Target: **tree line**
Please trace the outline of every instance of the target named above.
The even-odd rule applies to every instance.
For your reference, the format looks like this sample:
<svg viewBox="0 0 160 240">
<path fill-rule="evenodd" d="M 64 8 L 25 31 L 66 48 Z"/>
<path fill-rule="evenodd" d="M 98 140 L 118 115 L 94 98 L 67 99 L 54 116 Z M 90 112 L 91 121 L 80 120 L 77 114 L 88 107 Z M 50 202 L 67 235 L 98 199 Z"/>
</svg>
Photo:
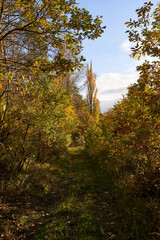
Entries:
<svg viewBox="0 0 160 240">
<path fill-rule="evenodd" d="M 0 3 L 0 150 L 1 173 L 10 174 L 21 171 L 26 163 L 34 160 L 39 161 L 44 161 L 53 154 L 55 155 L 64 151 L 73 139 L 83 138 L 89 124 L 95 121 L 92 113 L 87 110 L 87 103 L 92 106 L 92 103 L 82 99 L 77 82 L 82 74 L 82 67 L 84 58 L 81 54 L 83 40 L 87 38 L 92 40 L 98 38 L 103 32 L 105 27 L 103 27 L 101 17 L 93 18 L 91 14 L 84 8 L 79 8 L 75 0 L 55 0 L 57 1 L 45 0 L 41 1 L 1 0 Z M 93 98 L 95 83 L 93 85 L 92 74 L 87 77 L 88 94 L 89 98 Z M 94 115 L 99 116 L 98 100 L 95 93 L 94 100 L 94 105 L 96 105 L 98 110 L 94 107 Z"/>
<path fill-rule="evenodd" d="M 127 32 L 129 37 L 129 41 L 133 43 L 133 47 L 131 49 L 131 57 L 139 59 L 143 56 L 150 56 L 152 61 L 145 60 L 137 69 L 139 73 L 139 77 L 136 83 L 128 87 L 128 93 L 111 109 L 100 117 L 99 123 L 89 129 L 86 139 L 86 147 L 89 154 L 93 157 L 106 164 L 112 164 L 122 176 L 127 175 L 131 176 L 138 185 L 142 181 L 141 188 L 158 195 L 160 190 L 159 185 L 160 150 L 160 2 L 156 5 L 154 11 L 152 2 L 144 3 L 144 6 L 136 10 L 137 16 L 137 20 L 130 19 L 126 24 L 128 28 Z"/>
<path fill-rule="evenodd" d="M 52 155 L 57 155 L 66 150 L 68 146 L 74 142 L 78 144 L 85 142 L 86 149 L 90 155 L 106 162 L 112 162 L 125 169 L 129 169 L 133 173 L 144 173 L 149 171 L 153 172 L 159 167 L 160 145 L 160 114 L 160 103 L 159 94 L 160 72 L 159 63 L 160 50 L 159 46 L 160 38 L 159 30 L 160 22 L 160 7 L 159 2 L 151 14 L 153 2 L 145 3 L 143 7 L 136 10 L 138 19 L 127 22 L 129 40 L 134 44 L 131 50 L 131 57 L 139 59 L 145 55 L 153 57 L 154 61 L 150 62 L 146 60 L 143 64 L 137 67 L 139 77 L 138 82 L 128 87 L 128 93 L 124 98 L 105 114 L 100 114 L 99 100 L 97 98 L 96 77 L 92 68 L 92 63 L 87 68 L 82 67 L 84 59 L 81 53 L 83 40 L 87 38 L 92 40 L 100 37 L 104 30 L 101 17 L 94 18 L 85 8 L 79 8 L 75 0 L 58 0 L 54 1 L 48 0 L 39 1 L 1 0 L 0 5 L 0 97 L 0 118 L 0 144 L 1 148 L 0 155 L 2 172 L 9 174 L 21 171 L 25 165 L 31 161 L 43 161 Z M 79 81 L 83 71 L 86 75 L 85 85 L 87 89 L 86 99 L 84 101 L 79 90 Z"/>
</svg>

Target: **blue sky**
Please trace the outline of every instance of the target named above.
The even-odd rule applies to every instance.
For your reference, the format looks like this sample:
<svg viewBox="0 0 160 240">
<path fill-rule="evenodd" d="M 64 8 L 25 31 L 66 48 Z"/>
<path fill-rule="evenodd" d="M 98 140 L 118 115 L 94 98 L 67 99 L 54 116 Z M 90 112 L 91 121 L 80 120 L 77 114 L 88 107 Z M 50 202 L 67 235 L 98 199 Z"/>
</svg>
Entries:
<svg viewBox="0 0 160 240">
<path fill-rule="evenodd" d="M 100 101 L 101 105 L 101 110 L 102 112 L 113 106 L 122 96 L 122 94 L 127 94 L 127 87 L 131 84 L 135 82 L 138 77 L 138 73 L 136 71 L 136 66 L 141 63 L 129 57 L 130 51 L 130 44 L 128 41 L 128 37 L 125 32 L 127 29 L 124 23 L 128 21 L 131 18 L 136 20 L 136 15 L 135 10 L 143 6 L 144 1 L 140 0 L 77 0 L 80 7 L 83 7 L 90 11 L 93 16 L 99 15 L 103 15 L 103 25 L 107 25 L 105 31 L 100 38 L 93 41 L 91 40 L 85 40 L 83 53 L 87 63 L 92 62 L 93 66 L 93 70 L 97 76 L 97 85 L 99 92 L 98 97 Z M 157 0 L 151 1 L 156 4 L 160 1 Z"/>
</svg>

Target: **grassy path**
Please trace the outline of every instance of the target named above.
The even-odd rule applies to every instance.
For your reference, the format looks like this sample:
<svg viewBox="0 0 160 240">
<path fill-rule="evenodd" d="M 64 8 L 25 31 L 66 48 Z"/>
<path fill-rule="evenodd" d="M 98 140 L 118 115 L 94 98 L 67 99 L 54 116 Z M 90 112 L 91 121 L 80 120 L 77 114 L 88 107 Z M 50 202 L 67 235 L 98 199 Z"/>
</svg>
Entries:
<svg viewBox="0 0 160 240">
<path fill-rule="evenodd" d="M 59 160 L 56 164 L 63 170 L 64 178 L 70 178 L 71 180 L 69 187 L 66 190 L 61 203 L 57 205 L 48 218 L 45 222 L 33 237 L 34 240 L 46 239 L 51 240 L 55 239 L 62 240 L 75 240 L 73 239 L 82 240 L 90 240 L 115 239 L 114 229 L 115 225 L 114 219 L 109 192 L 110 185 L 106 181 L 106 179 L 103 174 L 103 170 L 99 168 L 96 163 L 87 158 L 84 153 L 82 149 L 72 149 L 68 158 L 63 159 Z"/>
<path fill-rule="evenodd" d="M 10 181 L 0 192 L 2 196 L 0 199 L 0 240 L 94 240 L 159 240 L 159 209 L 157 199 L 149 198 L 145 198 L 131 193 L 132 189 L 128 188 L 123 188 L 124 182 L 113 180 L 113 172 L 108 169 L 108 176 L 106 171 L 106 167 L 102 167 L 95 161 L 86 156 L 85 151 L 79 148 L 71 148 L 69 153 L 56 160 L 53 157 L 49 162 L 41 163 L 37 163 L 33 162 L 28 168 L 15 179 Z"/>
<path fill-rule="evenodd" d="M 47 163 L 32 163 L 29 168 L 22 173 L 18 178 L 10 181 L 2 191 L 2 196 L 0 204 L 1 211 L 0 218 L 0 240 L 45 240 L 68 240 L 102 240 L 117 239 L 114 233 L 115 225 L 110 193 L 111 183 L 107 181 L 105 172 L 100 168 L 96 162 L 90 160 L 85 154 L 84 150 L 79 148 L 71 148 L 67 157 L 66 155 L 57 160 L 54 159 Z"/>
</svg>

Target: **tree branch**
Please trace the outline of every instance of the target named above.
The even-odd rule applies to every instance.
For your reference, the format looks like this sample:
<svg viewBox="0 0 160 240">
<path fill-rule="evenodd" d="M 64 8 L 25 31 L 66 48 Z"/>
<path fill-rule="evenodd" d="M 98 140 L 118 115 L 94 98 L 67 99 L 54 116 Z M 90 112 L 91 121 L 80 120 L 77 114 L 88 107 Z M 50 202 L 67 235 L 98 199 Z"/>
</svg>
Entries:
<svg viewBox="0 0 160 240">
<path fill-rule="evenodd" d="M 26 30 L 27 27 L 34 23 L 35 23 L 39 16 L 39 15 L 46 6 L 44 5 L 41 10 L 37 13 L 37 15 L 33 21 L 28 23 L 22 27 L 17 27 L 9 31 L 0 38 L 0 42 L 6 38 L 7 36 L 16 31 L 26 31 Z M 27 31 L 31 31 L 29 30 L 27 30 Z"/>
</svg>

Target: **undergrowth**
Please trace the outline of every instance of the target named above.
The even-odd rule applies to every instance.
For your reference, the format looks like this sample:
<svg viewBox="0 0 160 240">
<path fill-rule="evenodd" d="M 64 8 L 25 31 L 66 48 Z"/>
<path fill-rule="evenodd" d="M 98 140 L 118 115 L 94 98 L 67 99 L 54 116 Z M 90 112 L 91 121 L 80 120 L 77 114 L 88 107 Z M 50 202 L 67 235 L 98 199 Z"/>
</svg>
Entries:
<svg viewBox="0 0 160 240">
<path fill-rule="evenodd" d="M 107 240 L 111 239 L 120 240 L 160 240 L 160 234 L 159 228 L 160 214 L 159 200 L 158 196 L 149 194 L 147 191 L 145 195 L 141 190 L 140 183 L 131 175 L 118 172 L 113 164 L 108 163 L 107 165 L 99 164 L 96 159 L 92 159 L 87 155 L 83 149 L 76 148 L 72 148 L 67 155 L 61 156 L 61 158 L 53 159 L 45 163 L 31 163 L 28 169 L 23 172 L 15 179 L 11 179 L 1 190 L 2 197 L 1 200 L 1 218 L 0 222 L 1 240 L 22 239 L 45 240 L 43 239 L 53 240 L 51 239 L 66 240 Z"/>
</svg>

